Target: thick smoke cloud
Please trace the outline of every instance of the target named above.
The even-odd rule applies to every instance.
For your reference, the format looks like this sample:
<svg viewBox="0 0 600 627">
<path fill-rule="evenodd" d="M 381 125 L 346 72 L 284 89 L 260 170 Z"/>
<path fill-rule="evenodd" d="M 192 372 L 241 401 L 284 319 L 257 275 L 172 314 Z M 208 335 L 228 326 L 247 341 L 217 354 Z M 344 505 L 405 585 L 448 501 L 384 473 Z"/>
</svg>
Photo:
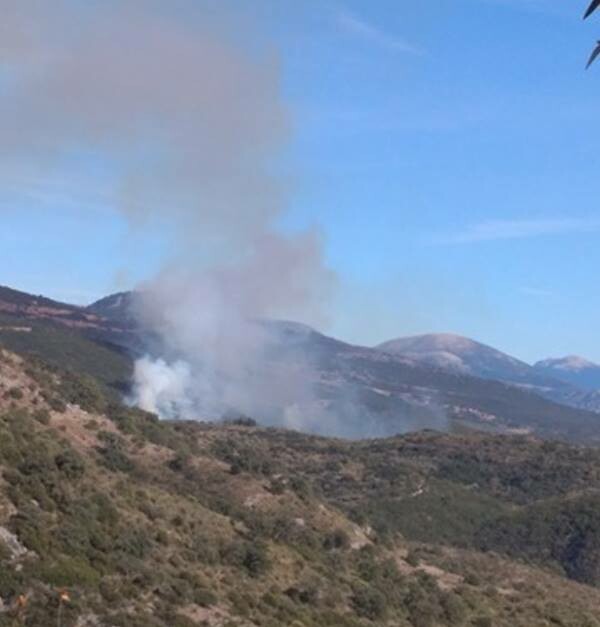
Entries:
<svg viewBox="0 0 600 627">
<path fill-rule="evenodd" d="M 265 376 L 267 338 L 257 319 L 286 316 L 321 323 L 334 276 L 323 265 L 321 241 L 316 231 L 284 236 L 275 225 L 287 210 L 289 189 L 286 180 L 274 173 L 290 135 L 289 113 L 282 101 L 278 58 L 249 37 L 249 30 L 209 2 L 175 2 L 168 11 L 165 4 L 148 0 L 93 3 L 1 0 L 0 65 L 5 95 L 0 101 L 0 176 L 14 174 L 15 168 L 51 174 L 55 164 L 82 154 L 101 162 L 110 174 L 107 190 L 133 229 L 161 228 L 174 252 L 159 275 L 145 284 L 135 313 L 151 336 L 158 338 L 156 354 L 138 361 L 135 370 L 134 400 L 144 407 L 168 416 L 212 417 L 230 406 L 249 412 L 290 399 L 306 400 L 311 394 L 301 363 L 280 374 L 275 388 L 271 372 Z"/>
<path fill-rule="evenodd" d="M 383 428 L 376 417 L 363 415 L 356 390 L 338 387 L 335 412 L 314 390 L 321 384 L 319 361 L 303 349 L 311 330 L 296 324 L 266 324 L 265 319 L 294 319 L 322 326 L 326 319 L 327 302 L 336 278 L 323 262 L 322 242 L 316 229 L 288 235 L 277 228 L 288 209 L 289 185 L 285 177 L 277 175 L 290 135 L 290 116 L 281 96 L 279 60 L 273 52 L 261 46 L 239 14 L 227 13 L 232 3 L 203 0 L 109 0 L 82 2 L 75 0 L 0 0 L 0 182 L 18 176 L 53 178 L 58 166 L 78 171 L 91 163 L 101 174 L 96 182 L 134 231 L 161 231 L 171 254 L 160 273 L 142 285 L 133 312 L 146 334 L 150 353 L 136 362 L 131 402 L 169 418 L 214 419 L 231 410 L 254 415 L 263 422 L 330 434 L 360 436 L 400 431 L 398 422 Z"/>
</svg>

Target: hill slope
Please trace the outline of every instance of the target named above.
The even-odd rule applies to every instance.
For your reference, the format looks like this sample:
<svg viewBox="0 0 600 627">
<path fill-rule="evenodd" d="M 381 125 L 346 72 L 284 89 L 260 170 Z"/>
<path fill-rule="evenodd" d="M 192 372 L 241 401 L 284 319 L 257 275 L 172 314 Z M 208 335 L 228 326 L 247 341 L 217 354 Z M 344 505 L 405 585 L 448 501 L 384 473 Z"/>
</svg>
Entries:
<svg viewBox="0 0 600 627">
<path fill-rule="evenodd" d="M 431 432 L 390 439 L 353 443 L 255 427 L 247 420 L 228 425 L 158 422 L 153 416 L 110 403 L 92 382 L 4 352 L 0 356 L 0 625 L 29 625 L 153 627 L 306 625 L 435 627 L 447 625 L 542 626 L 599 626 L 600 596 L 595 575 L 600 553 L 593 542 L 599 526 L 587 526 L 585 568 L 574 553 L 555 557 L 548 549 L 567 536 L 564 528 L 549 527 L 538 539 L 539 549 L 527 552 L 531 567 L 511 560 L 525 554 L 517 541 L 507 542 L 512 532 L 518 539 L 521 522 L 551 499 L 565 509 L 575 496 L 592 498 L 600 480 L 600 452 L 528 439 L 480 435 L 448 436 Z M 481 536 L 482 530 L 494 528 L 499 520 L 507 531 L 500 538 Z M 478 551 L 483 546 L 503 552 L 505 556 Z"/>
</svg>

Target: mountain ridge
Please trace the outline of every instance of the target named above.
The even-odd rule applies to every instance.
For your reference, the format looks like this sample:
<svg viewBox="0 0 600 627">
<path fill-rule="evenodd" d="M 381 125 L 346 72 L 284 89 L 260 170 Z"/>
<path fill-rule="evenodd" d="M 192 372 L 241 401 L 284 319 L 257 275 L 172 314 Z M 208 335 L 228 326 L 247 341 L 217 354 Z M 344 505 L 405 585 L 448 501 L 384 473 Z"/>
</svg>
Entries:
<svg viewBox="0 0 600 627">
<path fill-rule="evenodd" d="M 600 391 L 600 365 L 578 356 L 574 355 L 570 355 L 562 358 L 550 358 L 537 362 L 533 367 L 540 373 L 545 374 L 582 388 L 591 392 L 596 392 Z"/>
<path fill-rule="evenodd" d="M 533 366 L 487 345 L 459 335 L 444 333 L 397 338 L 378 345 L 377 349 L 452 371 L 479 377 L 501 381 L 527 389 L 556 402 L 576 407 L 582 407 L 600 412 L 600 405 L 594 388 L 581 385 L 578 377 L 561 375 L 557 368 L 545 367 L 539 362 Z M 600 388 L 600 367 L 598 380 Z"/>
<path fill-rule="evenodd" d="M 294 415 L 312 416 L 312 423 L 286 423 L 322 433 L 358 437 L 384 436 L 425 427 L 452 429 L 459 425 L 502 432 L 537 433 L 546 437 L 564 438 L 591 443 L 600 442 L 600 421 L 597 414 L 547 400 L 530 390 L 501 381 L 477 377 L 422 363 L 417 360 L 367 347 L 348 344 L 305 326 L 290 322 L 262 321 L 273 333 L 274 350 L 270 352 L 268 369 L 259 374 L 264 380 L 263 389 L 287 388 L 274 383 L 289 364 L 301 362 L 306 367 L 299 387 L 311 391 L 311 402 L 296 397 L 295 387 L 287 391 L 281 405 L 273 405 L 266 396 L 257 407 L 232 407 L 242 413 L 254 413 L 267 425 L 283 424 L 281 414 L 285 407 L 294 407 Z M 0 342 L 19 351 L 39 350 L 42 345 L 46 355 L 59 364 L 71 339 L 80 336 L 129 360 L 119 366 L 120 377 L 117 382 L 106 376 L 108 384 L 122 389 L 122 377 L 133 368 L 133 360 L 151 350 L 158 357 L 162 356 L 160 345 L 148 344 L 148 338 L 132 325 L 127 307 L 135 295 L 123 293 L 107 297 L 87 308 L 74 308 L 77 315 L 82 312 L 93 325 L 81 326 L 65 325 L 65 317 L 59 311 L 54 320 L 46 311 L 44 317 L 34 317 L 27 305 L 7 316 L 12 326 L 29 325 L 36 330 L 36 336 L 11 331 L 9 325 L 0 330 Z M 98 368 L 90 369 L 90 365 L 106 361 L 101 353 L 96 360 L 83 360 L 77 356 L 96 349 L 90 344 L 72 351 L 71 363 L 96 376 Z M 63 339 L 49 343 L 46 338 L 57 334 Z M 110 375 L 110 367 L 103 370 Z"/>
</svg>

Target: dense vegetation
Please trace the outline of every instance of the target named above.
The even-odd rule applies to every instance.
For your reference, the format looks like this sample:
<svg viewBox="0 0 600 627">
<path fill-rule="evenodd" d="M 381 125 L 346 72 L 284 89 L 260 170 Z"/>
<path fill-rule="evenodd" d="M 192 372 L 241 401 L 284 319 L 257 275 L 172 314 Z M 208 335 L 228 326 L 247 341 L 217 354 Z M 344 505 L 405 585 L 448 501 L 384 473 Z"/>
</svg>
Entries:
<svg viewBox="0 0 600 627">
<path fill-rule="evenodd" d="M 168 423 L 114 401 L 100 382 L 4 352 L 0 360 L 0 569 L 1 625 L 119 626 L 258 625 L 338 626 L 533 625 L 600 626 L 600 590 L 574 581 L 598 584 L 597 513 L 594 493 L 600 473 L 600 455 L 593 450 L 534 440 L 469 433 L 450 435 L 428 432 L 388 439 L 352 443 L 257 427 L 251 419 L 234 417 L 226 424 Z"/>
<path fill-rule="evenodd" d="M 504 437 L 473 433 L 448 435 L 426 432 L 382 440 L 350 443 L 321 440 L 287 432 L 271 431 L 244 434 L 242 440 L 227 436 L 227 447 L 240 451 L 260 450 L 259 459 L 277 460 L 296 481 L 300 477 L 325 500 L 342 510 L 355 522 L 373 526 L 379 537 L 392 542 L 399 534 L 413 541 L 500 552 L 550 568 L 573 579 L 595 585 L 600 583 L 600 454 L 596 449 L 572 446 L 557 442 L 546 442 L 529 437 Z M 218 452 L 224 447 L 217 429 Z"/>
<path fill-rule="evenodd" d="M 116 350 L 114 346 L 106 346 L 70 329 L 36 320 L 24 320 L 20 317 L 0 313 L 0 344 L 10 350 L 22 354 L 41 358 L 48 364 L 78 373 L 85 373 L 113 390 L 123 389 L 129 380 L 132 372 L 131 359 L 124 353 Z"/>
</svg>

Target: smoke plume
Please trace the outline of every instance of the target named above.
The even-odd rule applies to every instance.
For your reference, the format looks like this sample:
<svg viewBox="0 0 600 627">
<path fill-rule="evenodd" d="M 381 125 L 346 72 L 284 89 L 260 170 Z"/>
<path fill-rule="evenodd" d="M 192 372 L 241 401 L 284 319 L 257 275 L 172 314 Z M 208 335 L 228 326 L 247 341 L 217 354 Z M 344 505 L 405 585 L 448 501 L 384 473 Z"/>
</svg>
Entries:
<svg viewBox="0 0 600 627">
<path fill-rule="evenodd" d="M 0 99 L 0 176 L 14 175 L 16 169 L 29 174 L 51 174 L 56 163 L 73 163 L 82 157 L 100 164 L 107 173 L 106 189 L 133 229 L 161 229 L 172 253 L 160 274 L 143 285 L 135 312 L 148 334 L 157 339 L 155 354 L 139 360 L 135 367 L 134 398 L 140 406 L 166 416 L 213 417 L 230 406 L 249 412 L 290 399 L 308 399 L 310 387 L 302 363 L 276 374 L 266 369 L 269 334 L 256 320 L 281 316 L 321 323 L 334 276 L 324 265 L 318 231 L 284 234 L 276 225 L 288 208 L 289 184 L 275 173 L 290 136 L 290 116 L 281 96 L 279 62 L 276 54 L 260 45 L 249 27 L 209 2 L 175 2 L 170 10 L 153 0 L 125 0 L 86 4 L 72 1 L 2 0 L 2 21 L 0 27 L 0 86 L 7 96 Z"/>
<path fill-rule="evenodd" d="M 385 425 L 366 412 L 358 387 L 339 385 L 335 375 L 324 382 L 320 365 L 322 339 L 300 324 L 266 322 L 275 319 L 293 319 L 321 326 L 326 320 L 327 302 L 336 278 L 324 263 L 321 239 L 316 229 L 287 234 L 279 227 L 289 208 L 289 181 L 281 173 L 291 128 L 289 112 L 283 100 L 278 56 L 260 42 L 256 29 L 234 9 L 236 2 L 200 0 L 106 0 L 90 2 L 71 0 L 0 0 L 0 182 L 18 177 L 51 179 L 66 168 L 72 177 L 91 167 L 104 196 L 128 223 L 132 233 L 159 232 L 168 255 L 160 272 L 140 287 L 132 310 L 143 331 L 149 353 L 136 362 L 131 401 L 166 418 L 214 419 L 231 410 L 249 414 L 266 423 L 336 435 L 382 435 L 402 429 L 392 411 Z M 325 402 L 323 389 L 335 397 Z"/>
</svg>

